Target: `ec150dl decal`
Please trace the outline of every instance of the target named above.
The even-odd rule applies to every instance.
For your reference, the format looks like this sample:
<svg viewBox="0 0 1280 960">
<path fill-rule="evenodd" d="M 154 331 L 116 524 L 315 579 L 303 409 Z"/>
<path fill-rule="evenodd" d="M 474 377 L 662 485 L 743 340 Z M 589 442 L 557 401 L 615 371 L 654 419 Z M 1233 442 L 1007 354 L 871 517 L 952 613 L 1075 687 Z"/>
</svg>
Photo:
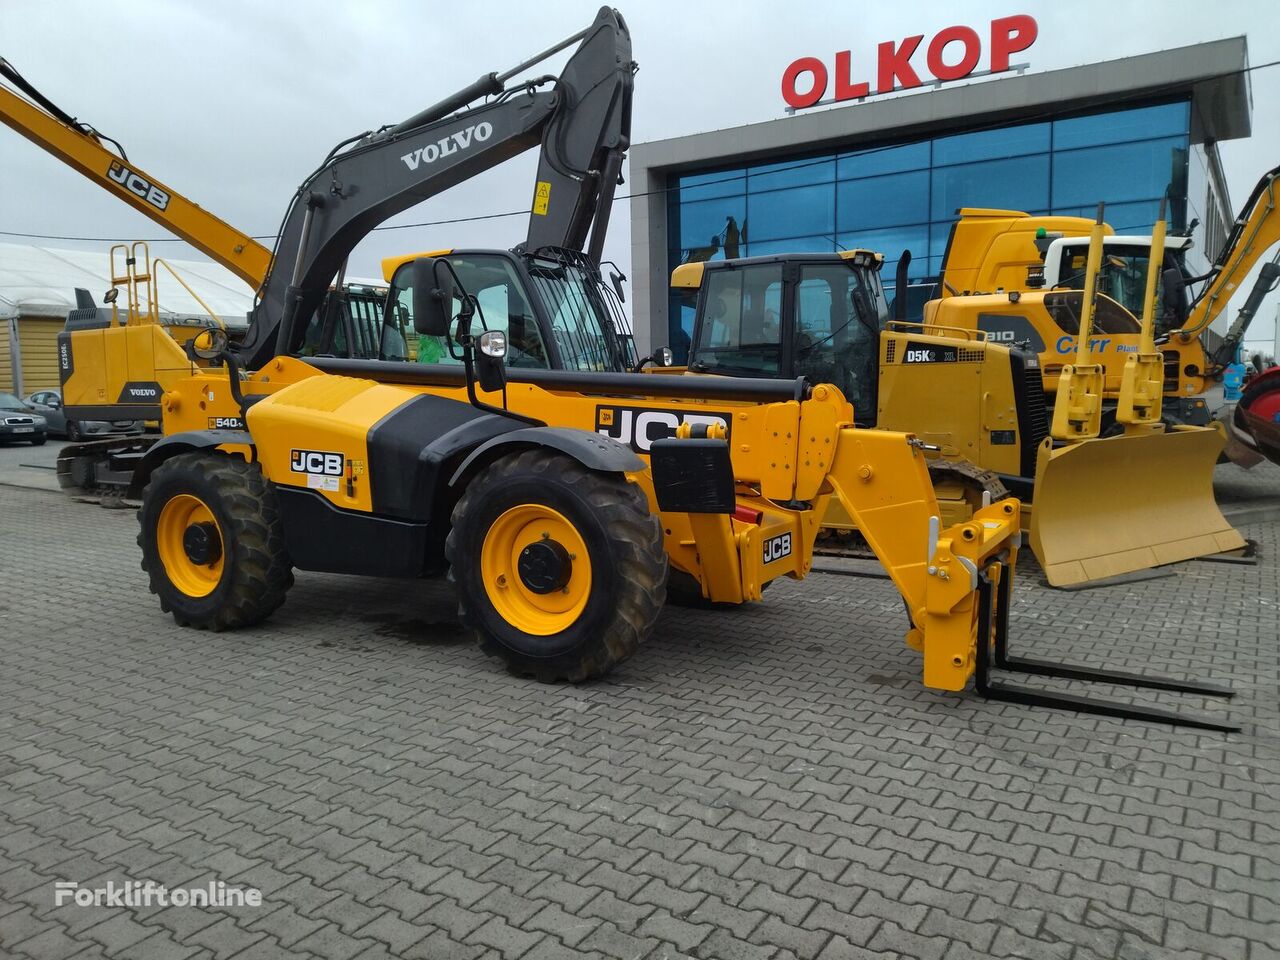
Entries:
<svg viewBox="0 0 1280 960">
<path fill-rule="evenodd" d="M 684 423 L 723 426 L 728 436 L 732 426 L 731 414 L 711 412 L 696 414 L 660 409 L 613 406 L 599 406 L 596 411 L 596 431 L 628 446 L 637 453 L 648 453 L 654 441 L 675 437 L 677 427 Z"/>
</svg>

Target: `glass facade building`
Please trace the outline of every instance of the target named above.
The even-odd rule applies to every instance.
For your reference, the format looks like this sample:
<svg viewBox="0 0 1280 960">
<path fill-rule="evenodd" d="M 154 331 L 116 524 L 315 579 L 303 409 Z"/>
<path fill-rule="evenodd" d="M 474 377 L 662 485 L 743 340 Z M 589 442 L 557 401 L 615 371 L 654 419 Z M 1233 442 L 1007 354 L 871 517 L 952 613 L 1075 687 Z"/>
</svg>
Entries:
<svg viewBox="0 0 1280 960">
<path fill-rule="evenodd" d="M 1099 201 L 1107 203 L 1106 220 L 1120 233 L 1150 233 L 1162 197 L 1170 200 L 1170 230 L 1178 233 L 1186 228 L 1191 120 L 1190 97 L 1142 106 L 998 126 L 931 138 L 770 160 L 766 162 L 680 172 L 670 178 L 667 199 L 667 273 L 682 262 L 784 253 L 870 248 L 885 254 L 884 283 L 890 289 L 902 250 L 911 250 L 911 279 L 937 276 L 958 207 L 1012 208 L 1034 214 L 1093 215 Z M 692 325 L 693 305 L 672 294 L 668 316 L 670 344 L 682 360 Z"/>
</svg>

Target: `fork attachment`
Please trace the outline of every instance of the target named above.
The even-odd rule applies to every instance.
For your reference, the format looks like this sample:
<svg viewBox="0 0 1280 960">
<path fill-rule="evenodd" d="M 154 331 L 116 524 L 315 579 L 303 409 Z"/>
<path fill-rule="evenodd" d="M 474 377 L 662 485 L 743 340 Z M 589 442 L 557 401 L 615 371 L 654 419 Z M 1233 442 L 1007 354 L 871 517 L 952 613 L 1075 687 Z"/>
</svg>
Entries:
<svg viewBox="0 0 1280 960">
<path fill-rule="evenodd" d="M 991 700 L 1225 732 L 1241 730 L 1240 725 L 1216 720 L 1205 716 L 1182 714 L 1175 711 L 1045 690 L 998 681 L 992 678 L 992 669 L 1027 674 L 1116 684 L 1144 688 L 1195 693 L 1212 696 L 1233 697 L 1236 691 L 1224 686 L 1108 669 L 1096 669 L 1010 655 L 1008 651 L 1010 578 L 1002 575 L 1001 563 L 985 567 L 979 574 L 978 622 L 975 673 L 975 688 L 979 694 Z"/>
</svg>

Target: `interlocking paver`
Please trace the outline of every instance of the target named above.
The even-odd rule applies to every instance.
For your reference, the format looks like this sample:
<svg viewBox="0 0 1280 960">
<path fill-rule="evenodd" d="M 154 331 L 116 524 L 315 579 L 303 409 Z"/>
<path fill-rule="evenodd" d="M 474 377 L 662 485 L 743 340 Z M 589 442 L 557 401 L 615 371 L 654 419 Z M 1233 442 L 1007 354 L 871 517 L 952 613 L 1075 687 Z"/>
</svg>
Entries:
<svg viewBox="0 0 1280 960">
<path fill-rule="evenodd" d="M 564 688 L 512 678 L 458 637 L 449 587 L 299 574 L 287 605 L 260 627 L 217 635 L 181 630 L 159 612 L 141 579 L 118 574 L 136 561 L 132 515 L 0 485 L 0 535 L 12 587 L 0 608 L 0 951 L 44 959 L 76 954 L 250 959 L 291 953 L 344 960 L 390 956 L 546 960 L 562 957 L 931 958 L 987 957 L 1268 960 L 1280 953 L 1280 800 L 1280 606 L 1280 528 L 1259 524 L 1243 530 L 1262 545 L 1257 566 L 1184 563 L 1165 578 L 1080 592 L 1049 591 L 1029 562 L 1015 593 L 1012 624 L 1021 647 L 1047 656 L 1219 679 L 1241 691 L 1231 706 L 1183 700 L 1246 721 L 1244 732 L 1228 736 L 1038 710 L 921 690 L 917 657 L 901 644 L 901 604 L 886 582 L 824 575 L 774 585 L 766 605 L 727 611 L 666 610 L 651 644 L 604 682 Z M 86 885 L 128 878 L 191 886 L 214 879 L 263 889 L 262 908 L 124 910 L 52 906 L 52 881 L 66 877 Z M 1219 486 L 1280 482 L 1280 470 L 1266 465 L 1248 477 L 1220 467 Z M 50 563 L 65 574 L 57 604 L 44 600 Z M 1178 697 L 1131 691 L 1134 701 L 1165 703 Z"/>
</svg>

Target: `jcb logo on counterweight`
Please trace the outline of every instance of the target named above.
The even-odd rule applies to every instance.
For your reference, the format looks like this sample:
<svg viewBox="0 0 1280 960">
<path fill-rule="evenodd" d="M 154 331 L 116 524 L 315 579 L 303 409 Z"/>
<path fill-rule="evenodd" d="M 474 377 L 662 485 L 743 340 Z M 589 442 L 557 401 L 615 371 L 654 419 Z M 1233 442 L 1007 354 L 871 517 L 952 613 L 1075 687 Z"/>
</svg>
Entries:
<svg viewBox="0 0 1280 960">
<path fill-rule="evenodd" d="M 683 423 L 712 425 L 717 424 L 724 426 L 727 437 L 732 428 L 732 416 L 727 413 L 709 412 L 696 414 L 669 410 L 629 407 L 601 406 L 596 409 L 596 431 L 630 447 L 634 452 L 647 454 L 655 441 L 675 437 L 677 428 Z"/>
<path fill-rule="evenodd" d="M 107 175 L 110 179 L 137 196 L 145 200 L 160 210 L 166 210 L 170 200 L 169 194 L 129 168 L 119 161 L 113 161 L 110 166 Z"/>
<path fill-rule="evenodd" d="M 328 476 L 341 476 L 343 472 L 344 457 L 341 453 L 333 452 L 292 449 L 291 453 L 290 468 L 293 472 L 311 474 L 318 474 Z"/>
</svg>

